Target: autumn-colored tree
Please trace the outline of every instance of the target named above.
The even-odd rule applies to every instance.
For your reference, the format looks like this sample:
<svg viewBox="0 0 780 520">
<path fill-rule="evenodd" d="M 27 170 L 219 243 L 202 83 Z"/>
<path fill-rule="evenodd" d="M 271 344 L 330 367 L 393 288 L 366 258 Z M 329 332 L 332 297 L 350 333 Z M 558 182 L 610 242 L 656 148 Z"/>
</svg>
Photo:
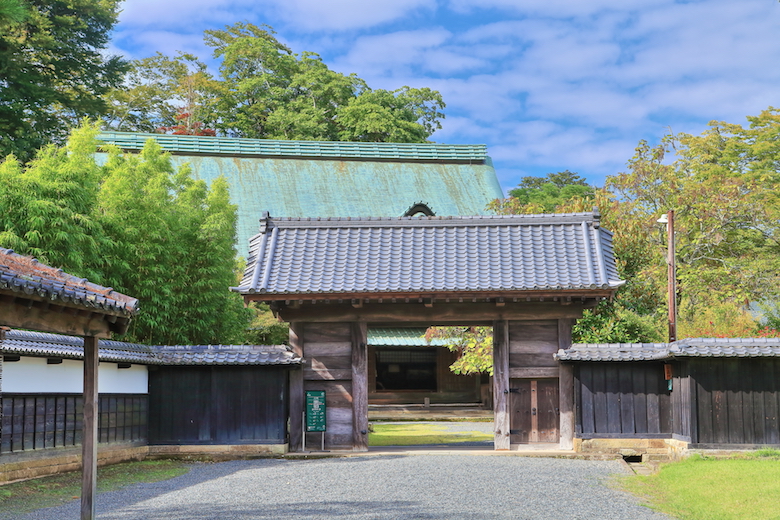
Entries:
<svg viewBox="0 0 780 520">
<path fill-rule="evenodd" d="M 600 210 L 602 226 L 614 232 L 614 249 L 620 275 L 629 282 L 618 292 L 614 302 L 605 302 L 593 311 L 588 311 L 575 328 L 575 341 L 659 341 L 662 337 L 666 299 L 665 229 L 655 222 L 661 214 L 674 209 L 675 220 L 679 318 L 678 335 L 750 335 L 757 330 L 757 322 L 746 310 L 749 303 L 770 303 L 776 301 L 780 288 L 780 209 L 777 186 L 780 181 L 780 117 L 777 109 L 771 108 L 749 119 L 748 127 L 715 121 L 702 135 L 677 134 L 665 136 L 657 146 L 640 141 L 626 171 L 607 178 L 604 189 L 596 190 L 593 197 L 573 197 L 556 205 L 555 212 L 588 211 L 595 205 Z M 494 202 L 491 207 L 498 212 L 525 212 L 537 207 L 511 200 Z"/>
<path fill-rule="evenodd" d="M 493 348 L 492 327 L 429 327 L 425 335 L 426 341 L 430 342 L 435 339 L 447 341 L 447 349 L 458 353 L 458 358 L 449 368 L 454 374 L 466 375 L 483 373 L 493 375 Z"/>
</svg>

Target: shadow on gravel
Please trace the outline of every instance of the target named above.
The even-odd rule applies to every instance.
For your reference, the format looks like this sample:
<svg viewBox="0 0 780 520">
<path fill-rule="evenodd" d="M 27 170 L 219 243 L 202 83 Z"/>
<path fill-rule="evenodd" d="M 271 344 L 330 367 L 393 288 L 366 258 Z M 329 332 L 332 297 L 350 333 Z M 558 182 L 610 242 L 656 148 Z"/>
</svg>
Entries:
<svg viewBox="0 0 780 520">
<path fill-rule="evenodd" d="M 182 520 L 221 519 L 226 520 L 295 518 L 300 519 L 336 519 L 369 518 L 373 520 L 407 518 L 434 520 L 474 520 L 473 513 L 455 514 L 451 511 L 421 512 L 421 504 L 417 502 L 403 501 L 366 501 L 330 502 L 326 501 L 314 504 L 310 502 L 299 502 L 275 505 L 254 509 L 228 508 L 220 507 L 192 508 L 185 511 L 174 509 L 155 508 L 154 512 L 128 508 L 122 512 L 99 515 L 101 519 L 110 520 Z M 526 517 L 506 516 L 514 520 L 526 520 Z"/>
</svg>

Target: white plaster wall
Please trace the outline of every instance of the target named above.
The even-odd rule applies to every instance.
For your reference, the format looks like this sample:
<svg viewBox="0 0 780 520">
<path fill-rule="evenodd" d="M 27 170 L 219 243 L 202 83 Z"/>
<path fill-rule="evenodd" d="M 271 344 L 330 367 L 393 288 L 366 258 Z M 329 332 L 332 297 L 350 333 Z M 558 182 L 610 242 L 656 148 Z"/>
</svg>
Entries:
<svg viewBox="0 0 780 520">
<path fill-rule="evenodd" d="M 47 364 L 47 358 L 23 356 L 18 362 L 3 362 L 2 392 L 17 393 L 83 393 L 83 361 L 64 359 L 61 364 Z M 143 365 L 133 365 L 128 369 L 118 369 L 117 363 L 101 362 L 99 366 L 98 381 L 98 393 L 126 393 L 148 394 L 148 374 L 147 367 Z"/>
</svg>

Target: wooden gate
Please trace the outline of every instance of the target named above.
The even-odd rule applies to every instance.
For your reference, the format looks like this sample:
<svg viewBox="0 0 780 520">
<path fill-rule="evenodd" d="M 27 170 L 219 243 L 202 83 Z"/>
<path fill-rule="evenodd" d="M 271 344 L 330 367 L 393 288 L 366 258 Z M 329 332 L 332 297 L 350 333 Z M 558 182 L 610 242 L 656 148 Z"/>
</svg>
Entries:
<svg viewBox="0 0 780 520">
<path fill-rule="evenodd" d="M 510 379 L 510 440 L 511 444 L 535 442 L 554 443 L 559 442 L 559 383 L 557 379 Z"/>
</svg>

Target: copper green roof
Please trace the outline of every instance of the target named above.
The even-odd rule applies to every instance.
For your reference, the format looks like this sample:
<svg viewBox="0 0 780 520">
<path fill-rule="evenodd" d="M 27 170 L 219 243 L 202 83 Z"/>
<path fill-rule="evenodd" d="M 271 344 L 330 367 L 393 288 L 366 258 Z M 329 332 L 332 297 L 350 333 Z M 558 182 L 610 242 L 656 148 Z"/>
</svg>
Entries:
<svg viewBox="0 0 780 520">
<path fill-rule="evenodd" d="M 195 178 L 210 182 L 223 175 L 229 183 L 231 202 L 238 206 L 237 250 L 246 257 L 250 238 L 257 233 L 263 212 L 268 211 L 272 217 L 400 217 L 418 203 L 424 203 L 436 216 L 485 215 L 488 202 L 504 196 L 484 145 L 462 145 L 342 142 L 288 141 L 104 132 L 98 138 L 130 152 L 139 150 L 147 139 L 156 139 L 164 149 L 171 152 L 174 168 L 188 162 Z M 98 160 L 106 161 L 106 153 L 97 153 Z"/>
<path fill-rule="evenodd" d="M 126 150 L 140 150 L 148 138 L 155 138 L 164 150 L 180 154 L 194 153 L 212 155 L 248 155 L 286 157 L 313 157 L 400 160 L 478 161 L 484 161 L 487 157 L 486 145 L 452 145 L 432 143 L 405 143 L 318 141 L 302 141 L 234 138 L 201 136 L 122 132 L 101 132 L 100 139 L 114 144 Z"/>
<path fill-rule="evenodd" d="M 367 344 L 371 346 L 412 346 L 416 347 L 437 346 L 445 346 L 452 342 L 439 338 L 433 339 L 429 342 L 425 340 L 426 328 L 413 327 L 407 328 L 368 328 Z"/>
</svg>

